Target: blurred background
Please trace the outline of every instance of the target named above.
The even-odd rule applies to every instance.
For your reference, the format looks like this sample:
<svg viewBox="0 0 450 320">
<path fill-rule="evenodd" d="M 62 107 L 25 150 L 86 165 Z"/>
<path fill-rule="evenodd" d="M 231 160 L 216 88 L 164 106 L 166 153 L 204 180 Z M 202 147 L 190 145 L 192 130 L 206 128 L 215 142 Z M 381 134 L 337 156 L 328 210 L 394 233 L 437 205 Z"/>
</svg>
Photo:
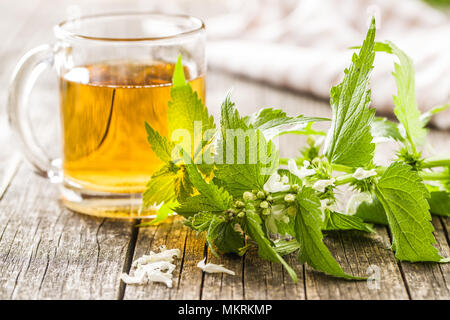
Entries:
<svg viewBox="0 0 450 320">
<path fill-rule="evenodd" d="M 352 52 L 349 47 L 360 44 L 366 32 L 370 16 L 375 15 L 377 22 L 377 41 L 392 40 L 413 58 L 416 68 L 417 100 L 422 111 L 450 101 L 450 0 L 235 0 L 79 0 L 5 0 L 0 2 L 0 34 L 2 41 L 0 52 L 0 129 L 0 141 L 7 140 L 5 112 L 8 83 L 14 67 L 22 55 L 39 44 L 54 42 L 52 26 L 64 20 L 91 14 L 124 11 L 148 11 L 189 14 L 202 18 L 205 22 L 208 36 L 207 53 L 208 60 L 207 103 L 210 109 L 217 114 L 220 102 L 229 88 L 234 85 L 237 95 L 237 100 L 251 111 L 263 106 L 258 104 L 258 95 L 264 95 L 265 88 L 275 88 L 270 100 L 265 102 L 284 109 L 274 98 L 277 94 L 292 114 L 302 113 L 288 97 L 309 96 L 312 104 L 321 101 L 314 115 L 329 115 L 329 110 L 323 110 L 329 97 L 330 87 L 340 81 L 345 67 L 349 64 Z M 372 101 L 379 114 L 392 115 L 392 98 L 395 88 L 391 73 L 393 69 L 393 58 L 380 53 L 376 58 L 372 81 Z M 35 89 L 31 99 L 32 117 L 39 118 L 44 133 L 49 125 L 48 116 L 55 116 L 58 100 L 56 77 L 52 71 L 46 71 Z M 432 125 L 442 130 L 450 130 L 450 108 L 433 120 Z M 54 142 L 48 149 L 59 144 Z M 39 94 L 45 91 L 54 94 Z M 245 86 L 253 88 L 247 91 Z"/>
</svg>

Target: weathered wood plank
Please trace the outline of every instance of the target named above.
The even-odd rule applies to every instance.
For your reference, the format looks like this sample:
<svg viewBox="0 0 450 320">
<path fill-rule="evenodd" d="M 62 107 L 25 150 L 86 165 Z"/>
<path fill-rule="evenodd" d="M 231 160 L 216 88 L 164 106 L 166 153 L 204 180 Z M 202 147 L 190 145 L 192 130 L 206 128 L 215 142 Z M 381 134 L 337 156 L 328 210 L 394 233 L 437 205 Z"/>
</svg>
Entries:
<svg viewBox="0 0 450 320">
<path fill-rule="evenodd" d="M 132 222 L 127 222 L 93 218 L 73 213 L 62 208 L 58 201 L 58 189 L 45 180 L 34 175 L 27 167 L 23 166 L 20 170 L 5 194 L 0 204 L 0 299 L 113 299 L 117 297 L 119 285 L 119 275 L 122 270 L 132 230 Z"/>
<path fill-rule="evenodd" d="M 244 299 L 243 277 L 242 266 L 244 258 L 234 254 L 228 254 L 217 257 L 208 249 L 207 256 L 207 262 L 224 265 L 227 268 L 235 272 L 235 277 L 227 274 L 213 274 L 205 273 L 204 275 L 201 298 L 204 300 L 239 300 Z"/>
<path fill-rule="evenodd" d="M 179 248 L 182 253 L 182 257 L 176 261 L 176 268 L 173 273 L 174 277 L 172 289 L 168 288 L 163 284 L 159 283 L 151 283 L 145 286 L 127 285 L 125 289 L 124 299 L 199 299 L 202 282 L 202 271 L 195 265 L 204 258 L 205 240 L 203 235 L 197 237 L 194 232 L 183 226 L 181 217 L 177 217 L 170 221 L 164 222 L 158 225 L 144 228 L 140 228 L 134 254 L 133 260 L 134 260 L 145 254 L 149 254 L 150 251 L 159 252 L 160 246 L 164 245 L 169 249 Z"/>
<path fill-rule="evenodd" d="M 395 261 L 394 255 L 389 249 L 390 244 L 388 235 L 384 227 L 376 227 L 377 234 L 366 234 L 358 232 L 345 232 L 329 234 L 325 239 L 326 244 L 342 267 L 348 273 L 360 276 L 367 276 L 374 275 L 373 271 L 380 270 L 380 275 L 379 290 L 375 287 L 369 287 L 367 281 L 350 281 L 341 279 L 337 279 L 314 271 L 310 268 L 306 266 L 306 289 L 307 299 L 381 299 L 408 299 L 408 295 L 404 285 L 400 271 Z"/>
<path fill-rule="evenodd" d="M 426 263 L 415 263 L 401 262 L 401 265 L 408 288 L 412 299 L 428 299 L 432 300 L 441 299 L 446 300 L 450 299 L 450 264 Z M 435 232 L 434 232 L 437 242 L 437 247 L 442 256 L 446 257 L 450 257 L 450 251 L 443 227 L 439 217 L 433 217 L 433 224 L 435 228 Z"/>
<path fill-rule="evenodd" d="M 303 272 L 303 267 L 296 261 L 293 255 L 285 258 L 297 274 L 298 282 L 294 283 L 290 277 L 283 268 L 281 264 L 270 262 L 262 259 L 258 256 L 256 248 L 252 248 L 245 253 L 244 266 L 244 289 L 245 299 L 250 300 L 255 300 L 259 299 L 266 300 L 280 300 L 295 299 L 300 300 L 305 299 Z"/>
</svg>

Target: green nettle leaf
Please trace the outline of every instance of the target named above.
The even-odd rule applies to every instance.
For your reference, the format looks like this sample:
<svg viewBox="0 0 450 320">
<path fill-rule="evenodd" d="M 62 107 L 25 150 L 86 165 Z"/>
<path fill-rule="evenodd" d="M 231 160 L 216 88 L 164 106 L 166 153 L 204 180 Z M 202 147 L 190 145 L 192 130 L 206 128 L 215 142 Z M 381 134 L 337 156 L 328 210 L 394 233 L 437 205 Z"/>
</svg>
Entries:
<svg viewBox="0 0 450 320">
<path fill-rule="evenodd" d="M 199 232 L 202 232 L 208 230 L 210 226 L 212 220 L 215 215 L 211 212 L 203 211 L 204 212 L 199 212 L 185 220 L 184 224 Z"/>
<path fill-rule="evenodd" d="M 375 233 L 375 231 L 372 226 L 366 223 L 359 217 L 340 213 L 332 211 L 326 211 L 326 216 L 324 224 L 322 230 L 326 231 L 347 230 L 356 230 L 368 232 Z"/>
<path fill-rule="evenodd" d="M 370 127 L 375 113 L 375 109 L 369 109 L 370 101 L 369 76 L 373 67 L 374 53 L 375 21 L 373 19 L 365 40 L 360 50 L 358 55 L 354 54 L 350 68 L 345 70 L 345 75 L 343 80 L 339 85 L 332 88 L 330 94 L 331 94 L 330 103 L 333 109 L 333 120 L 325 141 L 325 154 L 332 163 L 356 167 L 364 167 L 372 162 L 375 146 L 372 142 L 372 137 L 370 131 Z"/>
<path fill-rule="evenodd" d="M 405 141 L 398 128 L 398 124 L 388 120 L 385 118 L 375 117 L 375 118 L 371 125 L 371 133 L 374 139 L 374 141 L 381 138 L 392 139 L 401 142 Z"/>
<path fill-rule="evenodd" d="M 281 256 L 284 256 L 295 252 L 300 248 L 299 244 L 295 239 L 287 241 L 282 239 L 278 239 L 274 241 L 275 249 Z"/>
<path fill-rule="evenodd" d="M 246 125 L 253 128 L 258 129 L 263 133 L 266 139 L 270 139 L 281 134 L 285 131 L 294 131 L 304 129 L 307 124 L 310 123 L 320 121 L 328 121 L 331 119 L 314 117 L 307 117 L 300 115 L 293 117 L 287 116 L 285 112 L 279 109 L 265 108 L 251 115 L 244 117 L 243 119 Z"/>
<path fill-rule="evenodd" d="M 207 239 L 209 243 L 213 243 L 216 248 L 222 253 L 234 253 L 238 254 L 241 252 L 238 250 L 244 246 L 244 239 L 242 235 L 234 229 L 232 223 L 219 220 L 220 219 L 215 219 L 213 224 L 212 222 L 209 229 Z M 212 248 L 211 244 L 209 248 Z M 214 252 L 214 249 L 210 249 Z"/>
<path fill-rule="evenodd" d="M 312 188 L 304 187 L 297 196 L 298 211 L 295 220 L 295 226 L 296 238 L 300 247 L 298 259 L 302 263 L 306 262 L 315 269 L 322 271 L 331 275 L 348 279 L 366 279 L 361 277 L 356 277 L 345 273 L 322 241 L 323 237 L 322 231 L 323 223 L 321 216 L 320 201 Z"/>
<path fill-rule="evenodd" d="M 173 213 L 173 209 L 172 208 L 176 206 L 175 202 L 171 203 L 167 203 L 169 204 L 164 203 L 158 210 L 155 218 L 152 220 L 148 222 L 144 222 L 137 225 L 138 227 L 142 227 L 151 226 L 161 222 L 165 220 Z"/>
<path fill-rule="evenodd" d="M 285 261 L 282 257 L 275 249 L 272 245 L 270 241 L 267 237 L 262 228 L 262 223 L 261 219 L 258 214 L 251 210 L 247 210 L 246 214 L 245 227 L 245 232 L 257 243 L 258 247 L 258 253 L 261 258 L 269 260 L 275 262 L 280 262 L 284 267 L 295 283 L 297 281 L 297 276 L 295 272 Z"/>
<path fill-rule="evenodd" d="M 206 197 L 202 195 L 194 195 L 196 196 L 189 197 L 173 210 L 184 217 L 189 217 L 203 211 L 211 212 L 216 213 L 220 213 L 224 211 L 220 208 L 218 208 L 215 204 L 211 203 L 211 199 Z"/>
<path fill-rule="evenodd" d="M 171 99 L 168 104 L 167 114 L 168 120 L 169 137 L 176 139 L 181 139 L 183 143 L 190 143 L 191 151 L 195 152 L 203 143 L 203 136 L 207 130 L 215 129 L 214 116 L 210 116 L 207 109 L 198 95 L 185 80 L 184 73 L 180 57 L 174 69 L 173 86 L 170 91 Z M 191 139 L 191 141 L 184 141 L 185 134 L 191 135 L 186 137 Z M 184 129 L 186 132 L 180 132 L 179 129 Z"/>
<path fill-rule="evenodd" d="M 271 141 L 267 142 L 263 134 L 258 130 L 247 127 L 234 105 L 227 96 L 225 101 L 222 105 L 222 115 L 221 128 L 222 135 L 218 141 L 217 153 L 215 158 L 216 166 L 215 177 L 220 181 L 222 186 L 228 190 L 232 195 L 237 197 L 242 196 L 243 192 L 254 189 L 261 190 L 269 177 L 275 170 L 278 164 L 279 152 Z"/>
<path fill-rule="evenodd" d="M 184 166 L 179 169 L 175 178 L 174 179 L 174 191 L 178 201 L 181 202 L 183 201 L 192 195 L 194 191 L 193 186 L 190 179 L 185 167 Z"/>
<path fill-rule="evenodd" d="M 148 141 L 152 148 L 154 152 L 163 162 L 167 162 L 172 161 L 172 151 L 175 145 L 164 137 L 160 135 L 157 131 L 152 128 L 146 121 L 145 126 L 148 136 Z"/>
<path fill-rule="evenodd" d="M 397 118 L 402 125 L 404 129 L 407 140 L 408 140 L 413 151 L 416 151 L 416 145 L 422 145 L 425 141 L 427 131 L 424 127 L 424 122 L 421 118 L 421 114 L 417 106 L 415 90 L 415 72 L 413 62 L 407 55 L 394 44 L 388 41 L 389 42 L 383 44 L 385 47 L 378 47 L 377 49 L 397 56 L 401 64 L 395 63 L 393 75 L 395 79 L 397 88 L 397 96 L 393 97 L 395 106 L 394 111 Z"/>
<path fill-rule="evenodd" d="M 186 164 L 186 169 L 189 175 L 189 179 L 192 184 L 198 191 L 203 198 L 207 199 L 208 204 L 216 208 L 217 209 L 213 211 L 222 211 L 226 210 L 230 207 L 232 202 L 232 198 L 226 190 L 217 186 L 212 182 L 206 182 L 198 170 L 196 165 L 192 164 Z"/>
<path fill-rule="evenodd" d="M 433 233 L 434 229 L 431 223 L 431 217 L 427 200 L 429 193 L 420 176 L 408 165 L 399 162 L 395 162 L 388 167 L 381 177 L 375 188 L 376 195 L 384 207 L 393 239 L 392 247 L 396 254 L 396 258 L 403 261 L 409 261 L 413 262 L 422 261 L 440 261 L 442 258 L 439 254 L 437 249 L 432 245 L 436 243 Z"/>
<path fill-rule="evenodd" d="M 375 195 L 372 195 L 372 202 L 368 203 L 369 202 L 361 202 L 357 208 L 356 213 L 353 215 L 360 218 L 366 222 L 385 225 L 388 225 L 388 222 L 385 211 L 382 204 Z"/>
<path fill-rule="evenodd" d="M 430 197 L 428 200 L 430 207 L 430 211 L 432 214 L 446 217 L 450 217 L 450 193 L 446 191 L 433 191 L 431 192 L 430 193 Z"/>
<path fill-rule="evenodd" d="M 231 100 L 231 93 L 228 93 L 226 97 L 221 106 L 221 118 L 220 122 L 221 128 L 223 135 L 225 135 L 225 129 L 241 129 L 245 130 L 249 128 L 244 119 L 240 115 L 235 105 Z"/>
<path fill-rule="evenodd" d="M 170 166 L 164 165 L 159 171 L 154 174 L 147 184 L 145 192 L 143 194 L 143 207 L 149 207 L 158 205 L 162 203 L 168 203 L 176 201 L 176 196 L 174 188 L 174 182 L 177 174 L 173 172 Z"/>
<path fill-rule="evenodd" d="M 433 108 L 428 111 L 424 113 L 420 116 L 420 121 L 421 121 L 423 126 L 426 126 L 430 120 L 432 116 L 433 116 L 449 108 L 450 107 L 450 103 L 442 105 L 441 105 L 433 107 Z"/>
</svg>

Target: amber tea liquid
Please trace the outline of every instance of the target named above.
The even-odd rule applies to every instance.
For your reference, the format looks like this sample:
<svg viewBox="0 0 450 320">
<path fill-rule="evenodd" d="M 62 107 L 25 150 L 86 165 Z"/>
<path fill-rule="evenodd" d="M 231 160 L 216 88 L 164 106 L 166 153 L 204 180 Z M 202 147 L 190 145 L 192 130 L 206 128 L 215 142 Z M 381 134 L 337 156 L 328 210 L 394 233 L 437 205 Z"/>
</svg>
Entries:
<svg viewBox="0 0 450 320">
<path fill-rule="evenodd" d="M 89 65 L 75 68 L 60 78 L 61 109 L 63 138 L 63 169 L 66 182 L 94 192 L 130 194 L 143 192 L 150 177 L 162 164 L 154 153 L 148 143 L 144 125 L 146 121 L 161 134 L 168 136 L 167 107 L 170 96 L 171 79 L 174 65 L 165 63 L 135 63 L 116 61 Z M 190 80 L 191 85 L 204 101 L 205 87 L 204 76 Z M 187 79 L 189 79 L 189 70 L 185 69 Z M 98 211 L 103 211 L 100 204 Z"/>
</svg>

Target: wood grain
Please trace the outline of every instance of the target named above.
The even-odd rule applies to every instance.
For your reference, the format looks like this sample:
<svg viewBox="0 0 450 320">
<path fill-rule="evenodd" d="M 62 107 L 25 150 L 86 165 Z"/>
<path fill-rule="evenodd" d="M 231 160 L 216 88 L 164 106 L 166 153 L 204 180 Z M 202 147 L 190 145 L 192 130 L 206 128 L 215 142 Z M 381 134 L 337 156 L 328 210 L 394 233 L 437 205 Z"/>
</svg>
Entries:
<svg viewBox="0 0 450 320">
<path fill-rule="evenodd" d="M 0 204 L 0 298 L 5 299 L 113 299 L 118 296 L 119 280 L 131 235 L 133 223 L 92 218 L 74 213 L 62 208 L 59 202 L 57 187 L 34 175 L 25 165 L 20 170 L 5 194 Z"/>
<path fill-rule="evenodd" d="M 280 265 L 260 259 L 253 248 L 242 257 L 228 255 L 215 257 L 206 246 L 204 235 L 198 235 L 184 227 L 180 217 L 148 228 L 137 229 L 134 222 L 92 218 L 77 214 L 63 208 L 59 203 L 57 187 L 34 175 L 29 165 L 25 164 L 7 126 L 5 108 L 0 108 L 0 214 L 0 299 L 203 299 L 207 300 L 242 299 L 450 299 L 450 268 L 449 264 L 411 263 L 397 263 L 393 253 L 389 250 L 390 238 L 386 227 L 377 227 L 377 234 L 370 235 L 356 232 L 328 233 L 325 242 L 346 272 L 358 275 L 368 275 L 369 270 L 380 270 L 380 288 L 371 289 L 366 281 L 348 281 L 327 276 L 297 262 L 295 253 L 285 258 L 297 273 L 299 280 L 295 285 Z M 72 1 L 21 0 L 0 2 L 0 33 L 4 47 L 0 53 L 0 100 L 5 101 L 7 94 L 6 88 L 13 69 L 22 54 L 39 44 L 53 42 L 52 26 L 67 17 L 67 8 Z M 213 115 L 218 116 L 221 102 L 229 89 L 234 88 L 232 97 L 242 114 L 248 114 L 264 107 L 279 107 L 291 115 L 304 114 L 310 116 L 330 117 L 329 102 L 298 93 L 239 78 L 221 71 L 209 70 L 208 75 L 207 104 Z M 182 256 L 175 265 L 173 289 L 161 284 L 150 284 L 143 286 L 126 285 L 118 279 L 121 273 L 130 271 L 131 261 L 151 251 L 158 251 L 161 245 L 182 250 Z M 30 117 L 46 150 L 58 147 L 56 128 L 50 127 L 57 124 L 57 96 L 56 76 L 50 72 L 40 78 L 32 96 Z M 135 7 L 144 10 L 151 10 L 153 4 L 136 0 L 95 1 L 81 0 L 76 3 L 84 14 L 119 10 Z M 435 218 L 433 222 L 438 248 L 443 256 L 449 257 L 449 218 Z M 431 130 L 425 153 L 429 155 L 450 148 L 450 133 Z M 294 157 L 305 137 L 281 136 L 278 142 L 282 157 Z M 235 276 L 223 274 L 205 274 L 195 266 L 205 257 L 210 262 L 221 264 L 236 272 Z M 376 163 L 385 164 L 393 156 L 396 148 L 395 144 L 382 144 L 377 147 Z M 325 128 L 328 123 L 320 123 L 316 128 Z"/>
<path fill-rule="evenodd" d="M 377 234 L 368 234 L 355 231 L 342 232 L 330 234 L 325 238 L 325 242 L 344 270 L 348 273 L 359 276 L 374 276 L 374 271 L 379 270 L 380 274 L 379 288 L 375 287 L 369 287 L 367 281 L 351 281 L 333 278 L 317 272 L 308 267 L 306 269 L 306 285 L 307 299 L 408 299 L 408 295 L 402 279 L 401 273 L 395 261 L 394 254 L 389 250 L 390 244 L 389 237 L 384 227 L 376 227 Z"/>
</svg>

